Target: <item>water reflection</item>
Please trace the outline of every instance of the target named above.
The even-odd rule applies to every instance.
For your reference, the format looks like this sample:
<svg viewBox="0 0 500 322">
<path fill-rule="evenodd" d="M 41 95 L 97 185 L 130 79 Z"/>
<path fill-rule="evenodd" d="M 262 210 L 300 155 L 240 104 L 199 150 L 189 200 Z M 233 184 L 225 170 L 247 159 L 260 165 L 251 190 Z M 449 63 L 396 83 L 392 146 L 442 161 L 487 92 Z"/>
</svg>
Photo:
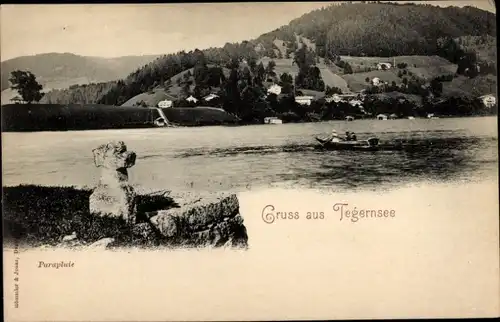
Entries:
<svg viewBox="0 0 500 322">
<path fill-rule="evenodd" d="M 497 155 L 493 152 L 498 139 L 461 136 L 450 136 L 450 134 L 463 134 L 458 131 L 444 131 L 425 132 L 427 138 L 422 138 L 419 132 L 412 132 L 410 137 L 406 137 L 400 133 L 396 139 L 386 140 L 386 143 L 402 142 L 406 148 L 402 151 L 378 151 L 374 152 L 352 151 L 333 151 L 317 150 L 317 144 L 293 144 L 278 146 L 269 145 L 242 147 L 189 149 L 177 154 L 175 158 L 189 158 L 198 156 L 235 159 L 238 155 L 248 160 L 253 156 L 255 161 L 281 163 L 282 167 L 270 166 L 264 173 L 269 179 L 261 179 L 260 182 L 286 182 L 290 184 L 314 187 L 326 187 L 335 185 L 340 188 L 372 188 L 384 185 L 394 185 L 410 181 L 428 181 L 473 180 L 477 177 L 471 175 L 479 173 L 486 168 L 493 172 L 496 168 Z M 272 168 L 276 170 L 273 174 L 269 173 Z M 384 137 L 389 132 L 379 135 Z"/>
</svg>

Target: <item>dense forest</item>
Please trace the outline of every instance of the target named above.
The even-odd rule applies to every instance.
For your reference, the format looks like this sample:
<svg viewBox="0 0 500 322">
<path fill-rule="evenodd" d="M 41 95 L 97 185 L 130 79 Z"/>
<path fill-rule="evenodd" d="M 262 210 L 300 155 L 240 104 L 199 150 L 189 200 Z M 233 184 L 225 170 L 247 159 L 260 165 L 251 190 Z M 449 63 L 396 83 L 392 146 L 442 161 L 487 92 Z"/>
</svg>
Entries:
<svg viewBox="0 0 500 322">
<path fill-rule="evenodd" d="M 109 82 L 104 82 L 70 86 L 69 89 L 57 89 L 45 93 L 40 102 L 43 104 L 92 104 L 98 101 L 116 85 L 116 82 L 113 81 Z"/>
<path fill-rule="evenodd" d="M 320 56 L 340 67 L 345 74 L 352 73 L 351 66 L 340 59 L 340 55 L 368 56 L 438 55 L 458 65 L 457 74 L 473 77 L 483 74 L 496 74 L 496 63 L 491 49 L 496 40 L 496 19 L 495 14 L 471 7 L 458 8 L 452 7 L 443 8 L 427 5 L 361 2 L 337 4 L 306 14 L 287 25 L 262 35 L 256 39 L 239 43 L 228 43 L 221 48 L 211 48 L 204 50 L 184 51 L 162 56 L 138 69 L 122 80 L 106 85 L 79 86 L 47 96 L 55 102 L 64 102 L 68 99 L 75 99 L 74 103 L 94 103 L 120 105 L 138 94 L 150 91 L 155 88 L 172 86 L 172 77 L 188 69 L 194 69 L 194 73 L 178 81 L 184 97 L 190 94 L 202 95 L 217 87 L 224 100 L 223 107 L 229 112 L 249 120 L 258 115 L 293 112 L 300 114 L 288 96 L 263 101 L 265 92 L 263 82 L 271 80 L 280 82 L 285 88 L 284 93 L 290 93 L 294 83 L 300 88 L 324 91 L 325 87 L 316 64 Z M 405 86 L 396 88 L 393 83 L 383 88 L 368 89 L 374 93 L 395 91 L 426 96 L 430 93 L 437 96 L 442 90 L 442 82 L 453 76 L 444 75 L 432 80 L 427 87 L 414 77 L 406 79 Z M 273 58 L 287 58 L 292 56 L 300 71 L 294 80 L 290 74 L 278 75 L 273 71 L 273 66 L 257 64 L 259 58 L 266 56 Z M 297 34 L 314 41 L 314 50 L 297 40 Z M 276 45 L 278 39 L 286 49 L 284 56 Z M 231 72 L 228 78 L 223 77 L 221 68 L 228 68 Z"/>
</svg>

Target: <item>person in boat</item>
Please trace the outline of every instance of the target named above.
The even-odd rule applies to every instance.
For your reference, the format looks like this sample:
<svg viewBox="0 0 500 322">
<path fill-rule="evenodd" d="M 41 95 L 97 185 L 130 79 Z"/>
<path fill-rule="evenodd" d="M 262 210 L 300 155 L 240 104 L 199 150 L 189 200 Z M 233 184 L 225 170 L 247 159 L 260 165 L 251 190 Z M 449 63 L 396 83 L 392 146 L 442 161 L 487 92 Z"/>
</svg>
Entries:
<svg viewBox="0 0 500 322">
<path fill-rule="evenodd" d="M 330 141 L 333 142 L 341 142 L 341 140 L 339 136 L 338 135 L 336 130 L 333 130 L 330 137 Z"/>
<path fill-rule="evenodd" d="M 350 141 L 357 141 L 357 138 L 355 133 L 353 132 L 351 132 L 350 135 Z"/>
<path fill-rule="evenodd" d="M 351 135 L 349 131 L 346 131 L 345 136 L 345 141 L 351 141 Z"/>
</svg>

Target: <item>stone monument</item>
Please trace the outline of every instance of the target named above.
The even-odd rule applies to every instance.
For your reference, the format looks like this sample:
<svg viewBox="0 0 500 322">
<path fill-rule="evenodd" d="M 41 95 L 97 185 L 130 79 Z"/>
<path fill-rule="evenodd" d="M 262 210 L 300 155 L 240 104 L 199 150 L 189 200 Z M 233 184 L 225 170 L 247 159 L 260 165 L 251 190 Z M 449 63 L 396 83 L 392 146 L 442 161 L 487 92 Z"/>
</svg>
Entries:
<svg viewBox="0 0 500 322">
<path fill-rule="evenodd" d="M 94 162 L 97 167 L 102 168 L 100 180 L 89 199 L 90 213 L 95 215 L 122 218 L 127 222 L 133 224 L 135 223 L 137 210 L 136 199 L 136 195 L 133 188 L 128 184 L 128 168 L 134 166 L 136 158 L 136 153 L 128 151 L 124 141 L 114 141 L 100 146 L 93 150 Z"/>
</svg>

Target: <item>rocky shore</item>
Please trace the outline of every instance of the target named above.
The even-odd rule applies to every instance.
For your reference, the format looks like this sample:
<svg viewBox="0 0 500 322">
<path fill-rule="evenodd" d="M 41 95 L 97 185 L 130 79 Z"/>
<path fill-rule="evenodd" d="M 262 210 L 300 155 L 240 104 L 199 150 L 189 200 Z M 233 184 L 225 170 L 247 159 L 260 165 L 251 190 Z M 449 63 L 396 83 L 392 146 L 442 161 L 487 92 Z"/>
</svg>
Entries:
<svg viewBox="0 0 500 322">
<path fill-rule="evenodd" d="M 67 187 L 46 187 L 30 185 L 4 187 L 4 238 L 6 245 L 19 245 L 24 248 L 58 248 L 63 247 L 77 250 L 108 249 L 133 247 L 142 248 L 200 248 L 209 247 L 246 248 L 248 238 L 243 218 L 239 212 L 239 202 L 236 194 L 226 193 L 212 194 L 206 193 L 182 192 L 173 193 L 168 191 L 147 193 L 137 195 L 137 222 L 131 225 L 121 218 L 101 217 L 93 215 L 89 212 L 88 201 L 92 191 Z"/>
</svg>

